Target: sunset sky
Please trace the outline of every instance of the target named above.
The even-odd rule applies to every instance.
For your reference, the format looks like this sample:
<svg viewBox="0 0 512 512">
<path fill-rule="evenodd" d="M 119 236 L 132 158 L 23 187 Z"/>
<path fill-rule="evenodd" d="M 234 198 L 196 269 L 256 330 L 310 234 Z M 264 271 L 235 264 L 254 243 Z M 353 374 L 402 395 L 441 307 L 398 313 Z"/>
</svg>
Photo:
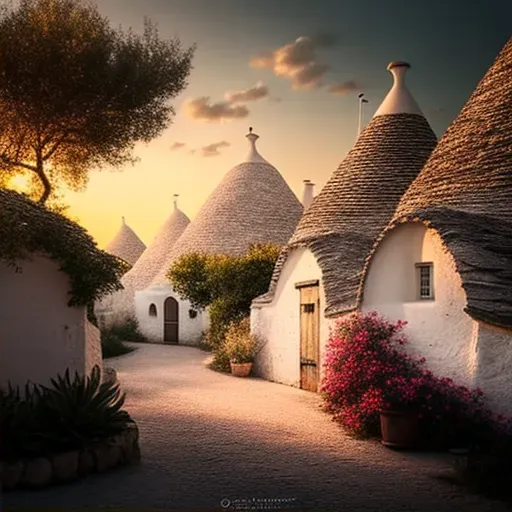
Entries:
<svg viewBox="0 0 512 512">
<path fill-rule="evenodd" d="M 188 87 L 175 101 L 176 116 L 173 123 L 158 140 L 137 147 L 138 164 L 119 171 L 94 171 L 84 192 L 66 194 L 65 199 L 71 206 L 71 211 L 103 247 L 119 229 L 122 215 L 147 245 L 171 210 L 173 194 L 179 193 L 181 209 L 192 218 L 225 174 L 243 159 L 247 150 L 246 134 L 250 125 L 260 135 L 259 152 L 280 171 L 300 199 L 303 179 L 312 179 L 318 192 L 354 143 L 357 129 L 358 93 L 363 91 L 369 101 L 363 122 L 367 123 L 393 83 L 386 67 L 391 60 L 407 60 L 412 66 L 407 78 L 409 87 L 439 137 L 453 119 L 510 35 L 512 4 L 509 0 L 261 0 L 97 0 L 99 9 L 115 24 L 141 31 L 144 15 L 157 22 L 162 37 L 179 36 L 185 46 L 198 43 Z"/>
</svg>

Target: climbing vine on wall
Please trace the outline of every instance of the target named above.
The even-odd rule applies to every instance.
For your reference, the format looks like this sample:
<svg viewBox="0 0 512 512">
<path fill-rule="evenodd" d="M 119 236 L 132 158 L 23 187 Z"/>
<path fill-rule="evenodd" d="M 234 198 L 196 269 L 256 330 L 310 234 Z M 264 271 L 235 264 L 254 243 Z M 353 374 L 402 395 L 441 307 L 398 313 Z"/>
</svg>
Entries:
<svg viewBox="0 0 512 512">
<path fill-rule="evenodd" d="M 69 276 L 71 288 L 69 306 L 84 306 L 110 293 L 122 289 L 120 279 L 130 266 L 126 262 L 99 249 L 93 239 L 86 230 L 63 216 L 29 200 L 26 196 L 10 190 L 0 189 L 0 260 L 20 270 L 20 261 L 29 259 L 36 254 L 45 255 L 60 264 L 60 269 Z"/>
</svg>

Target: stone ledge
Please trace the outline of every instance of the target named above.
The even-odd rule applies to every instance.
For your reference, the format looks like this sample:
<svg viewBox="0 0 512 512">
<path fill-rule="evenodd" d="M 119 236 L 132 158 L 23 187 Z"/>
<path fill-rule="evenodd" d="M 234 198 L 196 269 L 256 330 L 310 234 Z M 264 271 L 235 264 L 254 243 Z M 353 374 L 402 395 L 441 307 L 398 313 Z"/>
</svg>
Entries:
<svg viewBox="0 0 512 512">
<path fill-rule="evenodd" d="M 21 488 L 32 489 L 39 489 L 51 485 L 71 482 L 92 473 L 100 473 L 116 467 L 140 461 L 139 432 L 136 423 L 130 423 L 123 432 L 115 436 L 92 444 L 86 448 L 53 455 L 54 456 L 19 460 L 14 462 L 0 461 L 0 473 L 1 489 L 5 491 Z"/>
<path fill-rule="evenodd" d="M 102 383 L 105 383 L 118 384 L 119 382 L 117 375 L 117 373 L 115 369 L 111 367 L 106 366 L 103 368 L 102 377 Z"/>
</svg>

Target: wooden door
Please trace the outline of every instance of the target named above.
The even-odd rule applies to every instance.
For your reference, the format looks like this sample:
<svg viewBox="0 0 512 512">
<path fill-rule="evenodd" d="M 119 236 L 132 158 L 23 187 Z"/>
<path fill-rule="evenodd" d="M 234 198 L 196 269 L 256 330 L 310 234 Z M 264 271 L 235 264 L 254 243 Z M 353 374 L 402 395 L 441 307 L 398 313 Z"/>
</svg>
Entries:
<svg viewBox="0 0 512 512">
<path fill-rule="evenodd" d="M 179 305 L 177 301 L 172 297 L 168 297 L 164 303 L 164 342 L 167 343 L 178 344 L 179 340 Z"/>
<path fill-rule="evenodd" d="M 320 375 L 319 323 L 320 319 L 319 310 L 319 284 L 299 287 L 300 293 L 300 372 L 301 388 L 310 391 L 317 392 Z"/>
</svg>

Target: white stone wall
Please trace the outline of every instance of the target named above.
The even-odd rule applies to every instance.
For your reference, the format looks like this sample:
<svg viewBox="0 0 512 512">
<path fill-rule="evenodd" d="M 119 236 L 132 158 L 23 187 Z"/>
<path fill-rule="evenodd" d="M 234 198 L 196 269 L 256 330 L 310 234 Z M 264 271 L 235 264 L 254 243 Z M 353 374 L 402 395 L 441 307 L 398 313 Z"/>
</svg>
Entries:
<svg viewBox="0 0 512 512">
<path fill-rule="evenodd" d="M 320 353 L 322 359 L 329 334 L 329 323 L 323 314 L 325 307 L 325 299 L 322 284 L 322 274 L 314 255 L 308 249 L 297 249 L 290 254 L 283 268 L 273 300 L 270 304 L 264 305 L 253 304 L 251 311 L 251 328 L 252 332 L 262 337 L 265 343 L 255 362 L 255 371 L 263 378 L 288 385 L 300 387 L 300 291 L 295 288 L 295 284 L 303 281 L 320 280 Z"/>
<path fill-rule="evenodd" d="M 135 292 L 135 311 L 138 322 L 140 331 L 147 337 L 149 341 L 163 343 L 164 331 L 164 303 L 167 298 L 172 296 L 178 301 L 179 307 L 179 344 L 186 345 L 197 345 L 201 340 L 202 334 L 208 327 L 208 316 L 206 312 L 199 312 L 195 318 L 190 318 L 188 310 L 193 309 L 189 302 L 181 300 L 174 292 L 170 285 L 157 286 L 141 291 Z M 149 316 L 149 309 L 151 304 L 155 304 L 157 311 L 157 317 Z"/>
<path fill-rule="evenodd" d="M 77 371 L 82 374 L 86 368 L 85 328 L 86 312 L 84 307 L 76 308 L 68 308 L 69 292 L 69 277 L 60 270 L 57 263 L 45 257 L 35 256 L 33 260 L 20 262 L 22 273 L 16 273 L 14 269 L 0 262 L 0 386 L 5 386 L 9 380 L 15 386 L 24 386 L 27 381 L 43 384 L 49 384 L 50 379 L 69 368 L 72 375 Z"/>
<path fill-rule="evenodd" d="M 101 337 L 99 329 L 85 318 L 84 320 L 85 328 L 85 371 L 88 376 L 97 364 L 102 370 L 102 358 Z"/>
<path fill-rule="evenodd" d="M 475 380 L 475 386 L 481 387 L 488 399 L 490 404 L 494 410 L 512 416 L 512 332 L 503 330 L 486 324 L 474 322 L 478 337 L 472 348 L 475 350 Z"/>
<path fill-rule="evenodd" d="M 437 232 L 419 223 L 410 223 L 392 230 L 381 243 L 371 263 L 365 283 L 362 307 L 363 312 L 377 311 L 392 321 L 403 320 L 409 322 L 404 331 L 409 341 L 407 349 L 410 353 L 425 357 L 429 368 L 439 377 L 451 377 L 458 383 L 472 387 L 478 386 L 483 389 L 494 408 L 502 410 L 508 409 L 512 414 L 512 374 L 510 370 L 512 359 L 512 333 L 485 326 L 476 322 L 464 312 L 466 296 L 452 256 L 444 247 Z M 415 263 L 432 262 L 434 279 L 434 300 L 416 300 L 416 274 Z"/>
<path fill-rule="evenodd" d="M 426 357 L 430 368 L 437 373 L 451 377 L 466 385 L 473 385 L 473 361 L 470 341 L 474 335 L 473 321 L 463 310 L 466 304 L 465 294 L 452 257 L 444 248 L 441 240 L 435 231 L 426 229 L 422 223 L 412 223 L 401 226 L 390 232 L 380 245 L 371 263 L 366 280 L 363 295 L 362 311 L 367 312 L 376 310 L 393 321 L 400 319 L 408 322 L 405 332 L 411 341 L 409 349 L 413 353 Z M 433 262 L 434 292 L 434 300 L 416 300 L 417 279 L 415 263 Z"/>
</svg>

